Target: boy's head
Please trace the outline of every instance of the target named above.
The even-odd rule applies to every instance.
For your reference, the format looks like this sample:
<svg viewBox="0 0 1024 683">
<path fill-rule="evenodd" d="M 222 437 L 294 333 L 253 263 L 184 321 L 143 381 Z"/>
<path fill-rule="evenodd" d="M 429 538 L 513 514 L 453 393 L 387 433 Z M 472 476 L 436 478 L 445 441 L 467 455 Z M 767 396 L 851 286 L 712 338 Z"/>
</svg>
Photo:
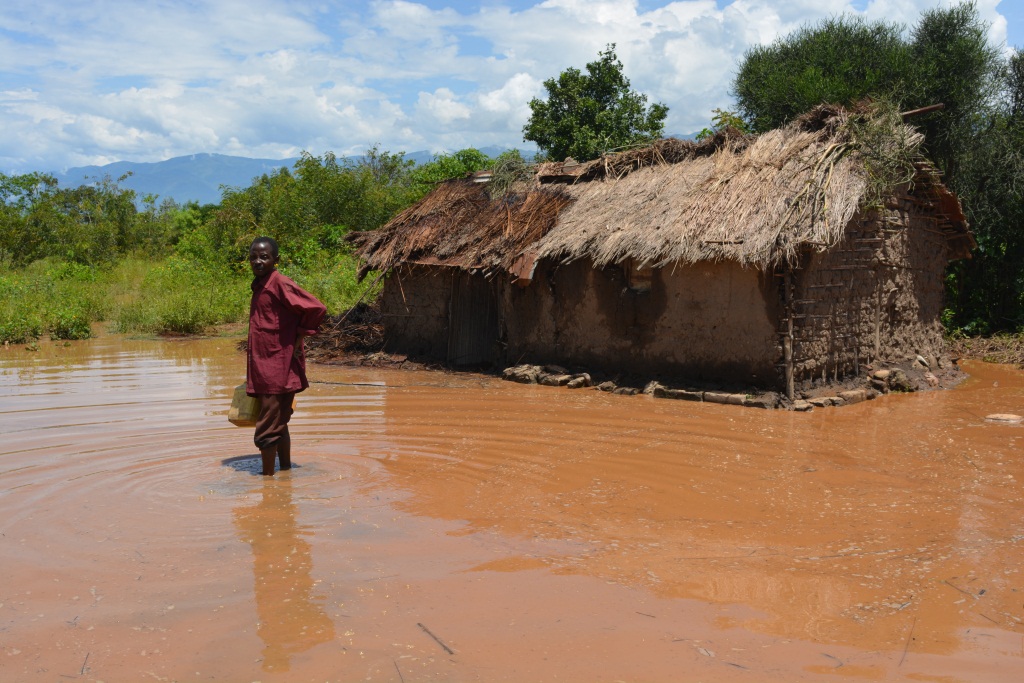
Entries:
<svg viewBox="0 0 1024 683">
<path fill-rule="evenodd" d="M 251 244 L 249 251 L 249 261 L 254 277 L 261 277 L 270 273 L 275 268 L 279 258 L 279 249 L 278 245 L 274 239 L 269 237 L 257 237 Z"/>
</svg>

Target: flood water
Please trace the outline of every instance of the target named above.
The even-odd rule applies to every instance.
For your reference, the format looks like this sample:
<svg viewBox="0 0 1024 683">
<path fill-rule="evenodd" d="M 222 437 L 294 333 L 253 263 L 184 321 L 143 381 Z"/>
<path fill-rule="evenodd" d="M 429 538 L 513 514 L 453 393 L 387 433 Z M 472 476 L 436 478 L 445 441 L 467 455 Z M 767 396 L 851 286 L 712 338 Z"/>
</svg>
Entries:
<svg viewBox="0 0 1024 683">
<path fill-rule="evenodd" d="M 954 390 L 891 397 L 843 408 L 791 413 L 515 384 L 476 375 L 310 366 L 311 389 L 300 395 L 292 427 L 295 470 L 264 479 L 249 430 L 225 421 L 232 388 L 244 378 L 244 360 L 234 340 L 136 341 L 107 336 L 67 346 L 45 343 L 39 351 L 0 350 L 0 681 L 606 681 L 1024 681 L 1024 426 L 985 422 L 988 413 L 1024 413 L 1024 372 L 970 363 L 970 379 Z"/>
</svg>

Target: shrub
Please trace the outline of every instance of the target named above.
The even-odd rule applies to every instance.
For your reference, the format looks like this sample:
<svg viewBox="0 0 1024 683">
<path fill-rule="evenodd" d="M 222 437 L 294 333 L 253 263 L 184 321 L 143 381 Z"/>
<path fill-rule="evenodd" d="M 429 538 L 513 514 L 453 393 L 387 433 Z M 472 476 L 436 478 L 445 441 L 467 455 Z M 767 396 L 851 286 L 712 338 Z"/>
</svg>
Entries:
<svg viewBox="0 0 1024 683">
<path fill-rule="evenodd" d="M 112 331 L 124 334 L 131 334 L 148 333 L 154 331 L 157 326 L 157 318 L 156 313 L 144 299 L 136 299 L 124 303 L 118 309 L 113 319 Z"/>
<path fill-rule="evenodd" d="M 64 309 L 51 314 L 51 320 L 49 328 L 50 337 L 54 340 L 79 340 L 91 337 L 91 321 L 88 315 L 79 310 L 71 309 Z"/>
<path fill-rule="evenodd" d="M 175 334 L 190 335 L 199 334 L 220 321 L 214 307 L 208 302 L 193 296 L 194 292 L 187 292 L 164 301 L 158 319 L 156 332 L 166 334 Z"/>
<path fill-rule="evenodd" d="M 38 318 L 24 317 L 0 317 L 0 343 L 19 344 L 38 339 L 42 333 L 42 324 Z"/>
</svg>

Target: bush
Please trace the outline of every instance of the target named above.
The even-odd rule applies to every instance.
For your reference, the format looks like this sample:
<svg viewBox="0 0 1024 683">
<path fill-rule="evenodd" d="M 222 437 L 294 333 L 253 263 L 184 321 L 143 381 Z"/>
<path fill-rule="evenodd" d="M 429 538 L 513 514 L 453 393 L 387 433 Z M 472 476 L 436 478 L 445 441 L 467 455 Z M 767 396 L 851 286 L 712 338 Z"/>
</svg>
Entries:
<svg viewBox="0 0 1024 683">
<path fill-rule="evenodd" d="M 42 320 L 35 302 L 36 296 L 31 282 L 15 274 L 7 276 L 0 276 L 0 343 L 15 344 L 25 343 L 39 338 L 43 330 Z"/>
<path fill-rule="evenodd" d="M 0 317 L 0 342 L 7 344 L 19 344 L 38 339 L 42 333 L 42 322 L 37 318 L 24 317 L 20 318 L 14 317 Z"/>
<path fill-rule="evenodd" d="M 72 309 L 66 309 L 52 313 L 49 328 L 50 337 L 54 340 L 80 340 L 90 338 L 92 334 L 90 317 L 81 311 Z"/>
<path fill-rule="evenodd" d="M 163 302 L 162 308 L 159 314 L 156 332 L 164 334 L 172 334 L 193 335 L 202 333 L 219 322 L 225 322 L 218 314 L 215 307 L 208 301 L 204 301 L 194 296 L 191 291 L 177 296 Z"/>
</svg>

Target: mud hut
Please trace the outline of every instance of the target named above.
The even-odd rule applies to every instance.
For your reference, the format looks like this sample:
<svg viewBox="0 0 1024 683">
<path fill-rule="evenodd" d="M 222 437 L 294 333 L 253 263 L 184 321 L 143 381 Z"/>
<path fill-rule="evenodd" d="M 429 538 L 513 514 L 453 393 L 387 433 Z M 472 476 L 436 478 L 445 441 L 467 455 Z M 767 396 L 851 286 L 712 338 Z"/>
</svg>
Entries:
<svg viewBox="0 0 1024 683">
<path fill-rule="evenodd" d="M 939 172 L 919 153 L 922 137 L 895 114 L 821 106 L 787 127 L 753 137 L 726 130 L 700 143 L 670 139 L 582 164 L 571 162 L 541 164 L 532 178 L 498 197 L 480 177 L 449 181 L 365 239 L 358 250 L 367 268 L 388 271 L 381 300 L 388 350 L 466 365 L 549 363 L 781 390 L 788 393 L 817 379 L 842 380 L 873 361 L 942 354 L 943 271 L 950 260 L 967 257 L 974 244 L 957 197 L 942 184 Z"/>
</svg>

